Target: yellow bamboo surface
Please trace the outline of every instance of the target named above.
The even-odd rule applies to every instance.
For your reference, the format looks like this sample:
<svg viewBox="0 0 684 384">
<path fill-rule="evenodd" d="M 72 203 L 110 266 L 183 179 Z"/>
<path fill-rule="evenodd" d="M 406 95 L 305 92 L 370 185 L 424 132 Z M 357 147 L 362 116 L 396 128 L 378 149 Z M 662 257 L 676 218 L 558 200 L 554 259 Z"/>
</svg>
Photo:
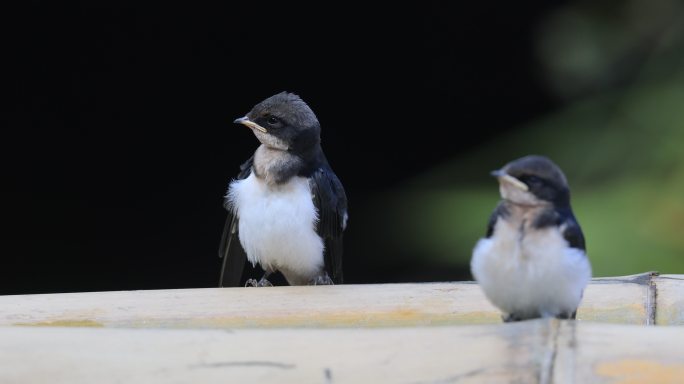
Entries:
<svg viewBox="0 0 684 384">
<path fill-rule="evenodd" d="M 354 285 L 247 288 L 215 288 L 102 292 L 0 296 L 0 325 L 120 327 L 149 328 L 196 328 L 343 327 L 425 326 L 501 323 L 500 314 L 486 299 L 478 286 L 471 282 L 448 282 L 442 283 Z M 684 325 L 684 275 L 661 275 L 646 273 L 638 275 L 593 279 L 586 290 L 578 314 L 578 320 L 604 323 Z"/>
<path fill-rule="evenodd" d="M 508 324 L 395 327 L 381 328 L 284 328 L 219 330 L 163 329 L 103 329 L 76 327 L 0 327 L 0 383 L 99 383 L 374 383 L 682 383 L 684 376 L 684 333 L 681 327 L 605 324 L 554 320 L 534 320 Z"/>
<path fill-rule="evenodd" d="M 593 279 L 586 290 L 576 321 L 535 320 L 503 325 L 497 310 L 487 301 L 477 284 L 467 282 L 254 288 L 215 288 L 0 296 L 0 383 L 415 383 L 684 383 L 684 282 L 684 275 L 644 274 Z"/>
</svg>

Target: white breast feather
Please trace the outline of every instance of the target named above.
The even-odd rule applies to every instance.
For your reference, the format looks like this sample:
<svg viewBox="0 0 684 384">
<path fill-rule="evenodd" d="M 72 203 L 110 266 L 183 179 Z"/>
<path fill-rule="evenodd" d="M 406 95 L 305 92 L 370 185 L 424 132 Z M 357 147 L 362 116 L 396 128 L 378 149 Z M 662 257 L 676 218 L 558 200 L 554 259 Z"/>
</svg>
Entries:
<svg viewBox="0 0 684 384">
<path fill-rule="evenodd" d="M 252 173 L 247 179 L 233 181 L 230 185 L 227 195 L 239 219 L 239 238 L 249 260 L 253 264 L 260 263 L 263 269 L 280 270 L 291 283 L 294 278 L 300 284 L 319 274 L 323 266 L 323 241 L 315 231 L 318 215 L 312 200 L 312 195 L 307 178 L 295 177 L 290 181 L 281 185 L 269 186 Z"/>
<path fill-rule="evenodd" d="M 494 230 L 495 236 L 479 240 L 474 249 L 471 264 L 471 270 L 476 280 L 492 303 L 506 313 L 527 314 L 538 313 L 545 317 L 557 315 L 564 312 L 573 312 L 577 307 L 581 299 L 583 290 L 591 277 L 591 268 L 588 260 L 583 251 L 575 248 L 568 248 L 566 240 L 562 237 L 562 228 L 552 227 L 530 231 L 522 238 L 518 224 L 499 219 Z"/>
</svg>

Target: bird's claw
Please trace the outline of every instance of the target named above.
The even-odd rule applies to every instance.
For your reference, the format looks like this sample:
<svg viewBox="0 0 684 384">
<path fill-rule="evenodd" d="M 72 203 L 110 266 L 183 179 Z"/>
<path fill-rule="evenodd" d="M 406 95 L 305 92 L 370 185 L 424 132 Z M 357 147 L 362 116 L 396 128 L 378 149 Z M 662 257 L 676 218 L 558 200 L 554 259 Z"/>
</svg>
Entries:
<svg viewBox="0 0 684 384">
<path fill-rule="evenodd" d="M 503 322 L 507 323 L 510 322 L 516 322 L 524 320 L 520 317 L 514 314 L 504 314 L 500 317 L 502 317 Z"/>
<path fill-rule="evenodd" d="M 264 277 L 258 281 L 255 279 L 248 279 L 245 284 L 245 287 L 272 287 L 273 285 L 269 280 Z"/>
<path fill-rule="evenodd" d="M 314 278 L 309 281 L 309 285 L 334 285 L 334 283 L 330 277 L 326 274 L 324 275 L 320 275 Z"/>
</svg>

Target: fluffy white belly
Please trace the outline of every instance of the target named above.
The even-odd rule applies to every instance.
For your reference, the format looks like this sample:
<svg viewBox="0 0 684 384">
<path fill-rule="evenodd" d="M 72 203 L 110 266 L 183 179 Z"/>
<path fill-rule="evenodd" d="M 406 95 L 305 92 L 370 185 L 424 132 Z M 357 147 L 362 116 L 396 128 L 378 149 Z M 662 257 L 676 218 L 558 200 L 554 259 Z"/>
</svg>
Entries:
<svg viewBox="0 0 684 384">
<path fill-rule="evenodd" d="M 281 185 L 269 186 L 252 173 L 247 179 L 233 181 L 229 186 L 228 197 L 239 219 L 239 238 L 249 260 L 253 265 L 258 263 L 266 270 L 280 270 L 289 281 L 302 279 L 306 280 L 319 274 L 323 266 L 323 242 L 314 229 L 319 216 L 313 203 L 311 190 L 307 178 L 295 177 L 290 181 Z"/>
<path fill-rule="evenodd" d="M 495 235 L 487 239 L 481 239 L 475 246 L 471 263 L 471 272 L 490 301 L 504 312 L 533 317 L 539 315 L 544 317 L 573 312 L 579 304 L 584 289 L 591 277 L 591 268 L 587 258 L 582 250 L 567 247 L 567 243 L 562 236 L 561 229 L 554 227 L 531 231 L 527 230 L 525 236 L 521 236 L 519 224 L 509 222 L 499 219 L 494 230 Z"/>
</svg>

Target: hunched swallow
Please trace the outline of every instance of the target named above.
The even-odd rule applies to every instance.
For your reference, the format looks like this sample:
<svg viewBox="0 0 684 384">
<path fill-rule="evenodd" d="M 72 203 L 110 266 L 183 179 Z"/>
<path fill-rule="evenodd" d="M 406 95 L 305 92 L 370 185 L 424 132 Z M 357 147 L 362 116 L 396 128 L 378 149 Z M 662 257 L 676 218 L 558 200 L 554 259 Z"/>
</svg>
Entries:
<svg viewBox="0 0 684 384">
<path fill-rule="evenodd" d="M 245 286 L 271 286 L 269 276 L 278 270 L 290 285 L 314 285 L 339 284 L 343 282 L 342 259 L 342 241 L 348 218 L 346 193 L 340 181 L 331 168 L 321 147 L 320 124 L 312 109 L 298 96 L 292 93 L 283 92 L 270 97 L 255 105 L 247 115 L 233 121 L 251 129 L 261 144 L 250 158 L 242 165 L 236 179 L 230 182 L 223 202 L 228 214 L 219 249 L 223 262 L 219 286 L 241 286 L 246 259 L 255 267 L 257 263 L 265 272 L 261 280 L 248 279 Z"/>
<path fill-rule="evenodd" d="M 471 272 L 488 299 L 503 312 L 502 319 L 507 322 L 543 317 L 554 317 L 562 319 L 574 319 L 585 287 L 591 278 L 591 266 L 586 254 L 585 239 L 579 224 L 572 211 L 570 203 L 570 191 L 566 177 L 559 167 L 547 157 L 531 155 L 510 162 L 500 169 L 491 173 L 498 179 L 501 200 L 491 216 L 487 226 L 486 237 L 479 240 L 474 248 L 471 261 Z"/>
</svg>

